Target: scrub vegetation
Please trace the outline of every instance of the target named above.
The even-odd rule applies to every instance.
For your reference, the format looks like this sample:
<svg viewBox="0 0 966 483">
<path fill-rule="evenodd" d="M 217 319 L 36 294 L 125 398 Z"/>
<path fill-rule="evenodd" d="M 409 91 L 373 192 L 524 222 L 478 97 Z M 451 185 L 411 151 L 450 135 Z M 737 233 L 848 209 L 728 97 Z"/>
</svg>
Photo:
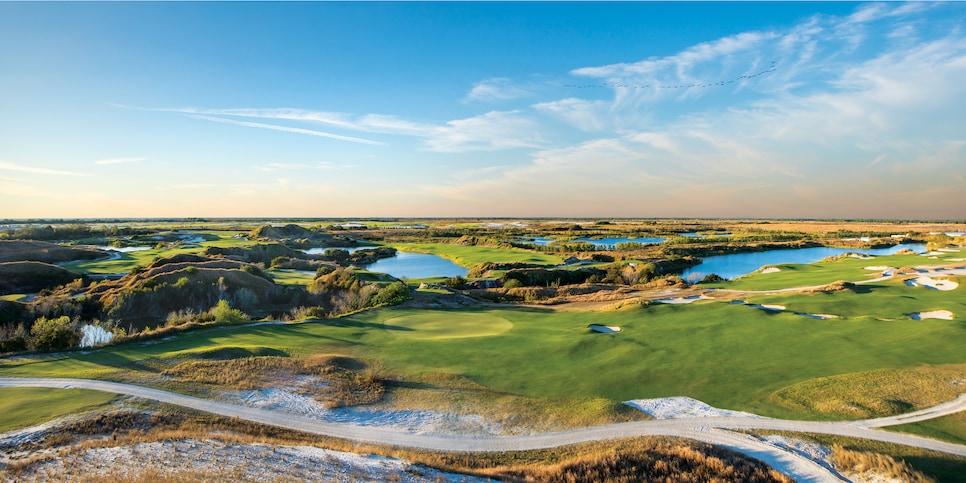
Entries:
<svg viewBox="0 0 966 483">
<path fill-rule="evenodd" d="M 372 405 L 400 410 L 427 409 L 482 416 L 507 428 L 558 429 L 647 418 L 622 401 L 685 395 L 719 407 L 778 417 L 810 419 L 854 419 L 904 413 L 949 400 L 964 392 L 966 333 L 959 318 L 966 316 L 965 275 L 955 271 L 966 258 L 960 239 L 928 231 L 936 224 L 775 222 L 752 220 L 615 220 L 509 223 L 433 220 L 424 223 L 342 222 L 329 220 L 280 224 L 246 221 L 177 226 L 145 223 L 130 227 L 30 226 L 0 231 L 0 266 L 5 298 L 0 301 L 0 351 L 19 356 L 0 359 L 2 376 L 84 377 L 133 382 L 202 395 L 225 389 L 265 389 L 281 378 L 308 377 L 319 383 L 306 393 L 329 407 Z M 628 466 L 657 476 L 691 475 L 700 480 L 740 474 L 731 462 L 719 473 L 707 473 L 713 454 L 683 452 L 667 467 L 648 450 L 669 458 L 674 448 L 650 444 L 638 455 L 608 446 L 607 452 L 573 453 L 533 467 L 510 462 L 484 474 L 541 481 L 633 478 Z M 807 265 L 784 264 L 734 280 L 684 280 L 677 274 L 709 255 L 794 246 L 885 247 L 899 242 L 928 242 L 929 256 L 908 253 L 864 259 L 846 256 Z M 365 270 L 366 265 L 398 251 L 435 254 L 470 269 L 466 277 L 408 280 Z M 961 418 L 955 416 L 896 428 L 959 442 L 964 434 Z M 95 325 L 115 334 L 109 346 L 76 351 L 84 325 Z M 951 272 L 929 274 L 960 287 L 946 291 L 907 283 L 936 266 Z M 606 250 L 576 238 L 665 238 L 657 244 L 621 242 Z M 953 320 L 913 320 L 912 314 L 944 310 Z M 120 252 L 85 247 L 81 244 L 144 250 Z M 620 328 L 620 332 L 595 333 L 590 324 Z M 857 464 L 865 457 L 843 452 L 841 458 Z M 766 479 L 766 474 L 745 468 L 740 473 Z M 474 471 L 471 457 L 456 467 Z M 553 240 L 545 246 L 533 243 L 536 237 Z"/>
</svg>

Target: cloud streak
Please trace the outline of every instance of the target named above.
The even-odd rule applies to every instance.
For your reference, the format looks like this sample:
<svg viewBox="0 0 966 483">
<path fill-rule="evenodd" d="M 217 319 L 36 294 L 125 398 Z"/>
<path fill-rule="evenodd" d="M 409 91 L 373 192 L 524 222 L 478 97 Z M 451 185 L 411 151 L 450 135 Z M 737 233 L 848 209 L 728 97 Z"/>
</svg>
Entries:
<svg viewBox="0 0 966 483">
<path fill-rule="evenodd" d="M 357 143 L 372 145 L 384 145 L 385 143 L 373 140 L 335 134 L 321 131 L 262 123 L 245 121 L 240 121 L 204 115 L 192 114 L 185 114 L 189 117 L 197 119 L 220 123 L 256 128 L 321 137 Z"/>
<path fill-rule="evenodd" d="M 20 165 L 20 164 L 5 162 L 0 162 L 0 170 L 14 171 L 30 173 L 63 176 L 85 176 L 85 174 L 72 171 Z"/>
</svg>

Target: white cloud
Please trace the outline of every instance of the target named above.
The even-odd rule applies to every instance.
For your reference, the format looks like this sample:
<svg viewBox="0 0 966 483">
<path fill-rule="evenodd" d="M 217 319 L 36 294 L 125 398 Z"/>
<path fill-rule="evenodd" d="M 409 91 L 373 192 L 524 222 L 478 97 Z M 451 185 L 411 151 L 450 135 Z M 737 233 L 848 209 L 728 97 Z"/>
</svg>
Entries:
<svg viewBox="0 0 966 483">
<path fill-rule="evenodd" d="M 444 126 L 436 128 L 425 142 L 426 148 L 431 151 L 442 152 L 452 152 L 489 151 L 520 148 L 536 148 L 546 144 L 541 135 L 542 127 L 533 120 L 525 116 L 519 111 L 493 111 L 474 117 L 450 121 Z"/>
<path fill-rule="evenodd" d="M 140 157 L 123 157 L 121 158 L 113 158 L 101 159 L 94 161 L 94 164 L 103 165 L 130 163 L 144 161 L 146 160 L 146 158 Z"/>
<path fill-rule="evenodd" d="M 607 103 L 603 101 L 593 101 L 570 97 L 560 100 L 535 104 L 531 106 L 538 111 L 550 114 L 584 131 L 592 132 L 604 130 L 610 124 L 604 119 L 608 117 L 607 108 Z"/>
<path fill-rule="evenodd" d="M 29 173 L 68 176 L 85 176 L 85 174 L 76 172 L 56 169 L 20 165 L 20 164 L 5 162 L 0 162 L 0 170 L 16 171 Z"/>
<path fill-rule="evenodd" d="M 261 123 L 234 120 L 203 115 L 191 114 L 186 114 L 192 118 L 228 124 L 287 132 L 291 133 L 302 134 L 358 143 L 374 145 L 384 145 L 384 143 L 372 140 L 335 134 L 307 129 Z"/>
<path fill-rule="evenodd" d="M 521 98 L 530 95 L 529 91 L 513 84 L 511 79 L 503 77 L 494 77 L 476 83 L 463 100 L 465 102 L 486 102 L 501 101 Z"/>
</svg>

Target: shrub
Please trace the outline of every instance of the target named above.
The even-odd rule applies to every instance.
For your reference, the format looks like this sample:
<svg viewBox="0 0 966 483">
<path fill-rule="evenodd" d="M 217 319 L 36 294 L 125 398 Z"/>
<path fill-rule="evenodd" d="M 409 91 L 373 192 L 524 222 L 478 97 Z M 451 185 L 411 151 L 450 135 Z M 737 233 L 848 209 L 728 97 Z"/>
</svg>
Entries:
<svg viewBox="0 0 966 483">
<path fill-rule="evenodd" d="M 71 319 L 67 316 L 62 316 L 57 318 L 47 319 L 45 316 L 35 320 L 30 332 L 32 337 L 31 341 L 32 345 L 35 349 L 44 351 L 61 350 L 66 349 L 74 345 L 78 342 L 79 338 L 71 329 Z"/>
<path fill-rule="evenodd" d="M 508 279 L 504 282 L 503 287 L 507 289 L 518 288 L 523 286 L 523 284 L 520 280 L 516 279 Z"/>
<path fill-rule="evenodd" d="M 389 305 L 397 305 L 409 299 L 411 295 L 409 288 L 404 282 L 394 282 L 379 290 L 371 299 L 372 305 L 380 305 L 384 304 Z"/>
<path fill-rule="evenodd" d="M 227 300 L 222 299 L 209 311 L 214 317 L 215 322 L 220 323 L 237 323 L 249 320 L 249 317 L 240 310 L 232 308 Z"/>
</svg>

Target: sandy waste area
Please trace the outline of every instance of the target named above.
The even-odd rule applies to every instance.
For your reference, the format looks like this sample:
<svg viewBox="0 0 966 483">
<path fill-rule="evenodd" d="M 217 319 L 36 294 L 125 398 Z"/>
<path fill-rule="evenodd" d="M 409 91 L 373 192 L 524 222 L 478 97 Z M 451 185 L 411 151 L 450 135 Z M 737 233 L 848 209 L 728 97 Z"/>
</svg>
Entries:
<svg viewBox="0 0 966 483">
<path fill-rule="evenodd" d="M 493 480 L 443 472 L 394 458 L 329 450 L 308 446 L 277 446 L 262 444 L 239 444 L 212 439 L 200 440 L 187 439 L 134 444 L 120 447 L 84 449 L 37 464 L 22 478 L 27 479 L 47 480 L 47 475 L 55 475 L 55 479 L 134 476 L 142 472 L 162 471 L 166 478 L 189 481 L 206 477 L 224 481 L 262 482 L 283 480 L 288 481 L 377 482 L 485 482 Z"/>
</svg>

